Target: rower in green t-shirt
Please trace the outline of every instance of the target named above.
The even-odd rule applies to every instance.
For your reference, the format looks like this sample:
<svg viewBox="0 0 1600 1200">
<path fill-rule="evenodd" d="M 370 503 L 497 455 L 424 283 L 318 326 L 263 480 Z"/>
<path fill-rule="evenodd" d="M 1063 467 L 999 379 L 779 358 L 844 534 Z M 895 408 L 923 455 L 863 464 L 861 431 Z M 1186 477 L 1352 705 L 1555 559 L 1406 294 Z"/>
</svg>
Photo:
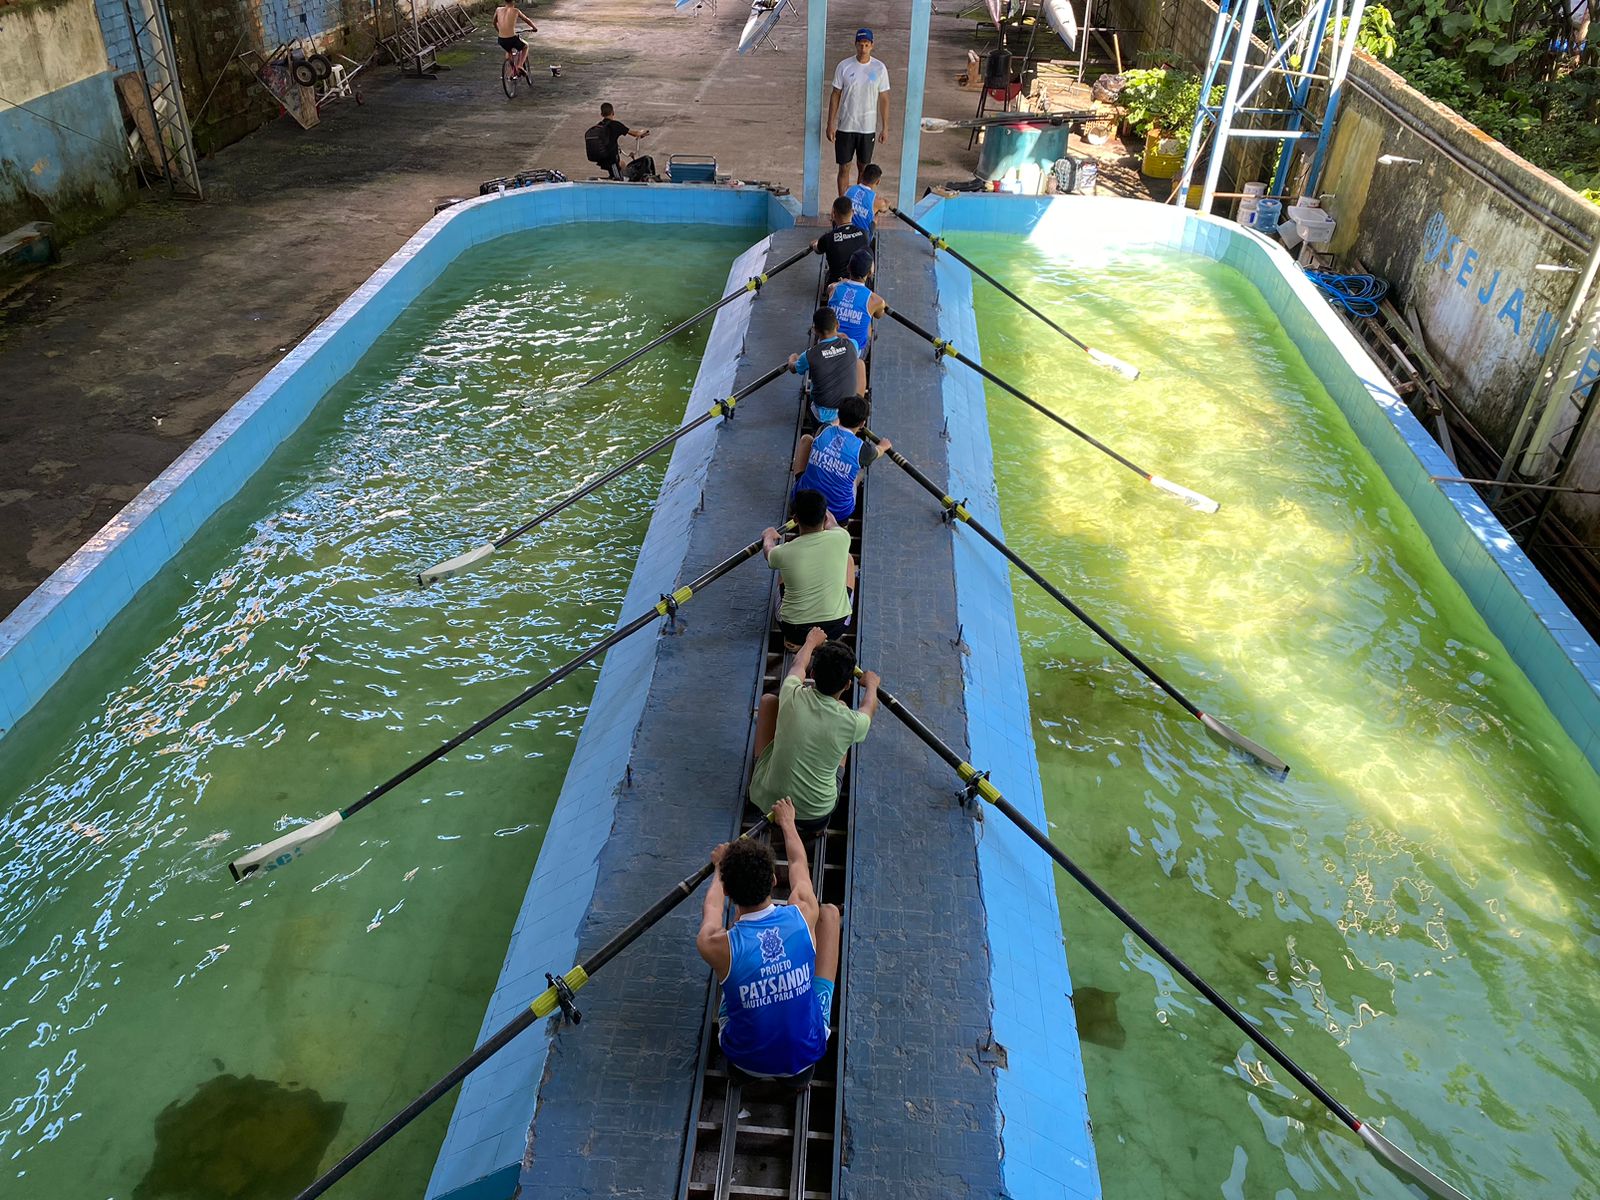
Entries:
<svg viewBox="0 0 1600 1200">
<path fill-rule="evenodd" d="M 777 801 L 788 797 L 794 805 L 797 825 L 804 833 L 824 827 L 838 800 L 838 770 L 849 747 L 866 739 L 877 706 L 879 678 L 873 671 L 863 672 L 861 708 L 853 711 L 843 702 L 855 670 L 854 654 L 842 642 L 828 641 L 820 628 L 810 629 L 776 695 L 762 696 L 755 741 L 756 760 L 750 788 L 750 801 L 763 812 L 770 812 Z"/>
<path fill-rule="evenodd" d="M 806 488 L 796 494 L 792 510 L 800 533 L 794 540 L 782 544 L 777 529 L 769 527 L 763 533 L 764 553 L 771 568 L 779 571 L 784 590 L 779 616 L 785 648 L 796 651 L 810 627 L 820 627 L 828 639 L 840 637 L 849 623 L 857 565 L 849 551 L 851 535 L 832 520 L 823 494 Z"/>
</svg>

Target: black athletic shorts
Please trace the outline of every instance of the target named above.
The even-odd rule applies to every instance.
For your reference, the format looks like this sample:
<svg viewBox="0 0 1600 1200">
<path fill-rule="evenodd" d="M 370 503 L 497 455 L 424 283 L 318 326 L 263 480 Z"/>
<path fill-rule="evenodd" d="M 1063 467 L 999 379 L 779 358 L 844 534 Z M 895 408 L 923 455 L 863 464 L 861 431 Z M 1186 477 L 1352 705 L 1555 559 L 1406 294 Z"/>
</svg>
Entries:
<svg viewBox="0 0 1600 1200">
<path fill-rule="evenodd" d="M 812 627 L 820 627 L 829 640 L 837 639 L 848 629 L 851 617 L 845 616 L 832 621 L 821 623 L 812 622 L 802 625 L 792 624 L 780 621 L 780 629 L 786 646 L 801 646 Z"/>
<path fill-rule="evenodd" d="M 520 36 L 514 35 L 510 37 L 497 37 L 500 47 L 509 53 L 525 50 L 528 46 Z"/>
<path fill-rule="evenodd" d="M 872 162 L 876 140 L 875 133 L 836 131 L 834 141 L 837 165 L 845 165 L 853 158 L 862 168 Z"/>
</svg>

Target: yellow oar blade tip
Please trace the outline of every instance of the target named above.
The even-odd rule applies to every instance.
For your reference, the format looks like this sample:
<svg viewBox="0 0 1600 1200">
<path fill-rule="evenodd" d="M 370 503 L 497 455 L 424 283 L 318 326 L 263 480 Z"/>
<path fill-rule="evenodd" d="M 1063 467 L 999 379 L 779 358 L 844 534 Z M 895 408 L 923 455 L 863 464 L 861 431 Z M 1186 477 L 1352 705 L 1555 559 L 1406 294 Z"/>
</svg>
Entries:
<svg viewBox="0 0 1600 1200">
<path fill-rule="evenodd" d="M 1192 509 L 1205 514 L 1213 514 L 1220 510 L 1220 504 L 1209 497 L 1159 476 L 1151 475 L 1148 482 L 1158 489 L 1181 500 Z"/>
<path fill-rule="evenodd" d="M 471 569 L 495 553 L 496 547 L 491 543 L 487 543 L 465 553 L 439 563 L 418 574 L 419 585 L 425 586 Z"/>
<path fill-rule="evenodd" d="M 1140 374 L 1139 369 L 1128 363 L 1110 354 L 1090 347 L 1086 352 L 1094 363 L 1103 368 L 1114 372 L 1131 381 L 1139 378 Z"/>
</svg>

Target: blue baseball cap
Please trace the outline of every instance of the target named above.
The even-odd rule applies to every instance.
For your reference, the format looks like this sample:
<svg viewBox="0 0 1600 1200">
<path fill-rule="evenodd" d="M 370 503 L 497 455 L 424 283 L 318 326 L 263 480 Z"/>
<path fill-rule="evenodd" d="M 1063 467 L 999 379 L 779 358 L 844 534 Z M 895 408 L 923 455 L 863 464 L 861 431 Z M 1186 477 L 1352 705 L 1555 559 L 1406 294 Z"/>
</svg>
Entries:
<svg viewBox="0 0 1600 1200">
<path fill-rule="evenodd" d="M 875 42 L 873 31 L 869 28 L 862 28 L 857 30 L 854 41 L 862 41 Z"/>
</svg>

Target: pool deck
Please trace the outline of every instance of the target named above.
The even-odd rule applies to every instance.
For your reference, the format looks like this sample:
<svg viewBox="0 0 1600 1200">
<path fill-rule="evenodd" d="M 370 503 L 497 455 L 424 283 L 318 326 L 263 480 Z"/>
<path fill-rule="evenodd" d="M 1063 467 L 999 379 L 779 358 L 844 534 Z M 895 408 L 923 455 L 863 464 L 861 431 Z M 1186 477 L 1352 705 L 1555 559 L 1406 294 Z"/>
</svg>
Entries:
<svg viewBox="0 0 1600 1200">
<path fill-rule="evenodd" d="M 856 756 L 843 986 L 834 1026 L 842 1039 L 842 1140 L 834 1195 L 845 1197 L 1098 1197 L 1064 949 L 1048 862 L 1023 855 L 961 803 L 958 779 L 885 710 Z M 497 1029 L 542 988 L 544 970 L 560 971 L 597 949 L 737 828 L 775 581 L 759 563 L 743 566 L 683 607 L 675 631 L 620 647 L 607 660 L 483 1029 Z M 579 997 L 585 1019 L 579 1028 L 553 1021 L 522 1036 L 492 1069 L 465 1084 L 427 1195 L 434 1200 L 488 1200 L 509 1195 L 513 1182 L 537 1197 L 678 1194 L 710 975 L 692 948 L 702 895 L 697 893 L 610 965 Z M 977 705 L 981 746 L 996 751 L 995 722 L 1025 721 L 1011 732 L 1004 772 L 1022 789 L 1036 776 L 1015 628 L 1000 620 L 963 636 L 961 603 L 1010 606 L 1007 572 L 991 563 L 959 568 L 973 548 L 939 518 L 939 505 L 885 460 L 869 474 L 861 566 L 860 660 L 960 753 L 968 753 L 969 706 Z M 677 446 L 623 616 L 734 552 L 782 519 L 799 408 L 796 382 L 784 378 L 741 405 L 735 420 Z M 874 426 L 940 481 L 951 469 L 946 416 L 952 399 L 980 418 L 983 392 L 954 387 L 926 344 L 885 328 L 874 352 Z M 691 410 L 698 409 L 714 380 L 736 389 L 804 345 L 817 276 L 809 262 L 768 283 L 755 302 L 725 310 L 712 334 Z M 971 323 L 970 289 L 952 280 L 953 310 L 941 312 L 934 259 L 913 233 L 884 232 L 878 288 L 923 324 Z M 961 481 L 994 490 L 986 436 L 960 445 Z M 806 236 L 796 229 L 773 235 L 766 262 L 787 256 Z M 728 277 L 733 284 L 760 266 L 749 254 Z"/>
</svg>

